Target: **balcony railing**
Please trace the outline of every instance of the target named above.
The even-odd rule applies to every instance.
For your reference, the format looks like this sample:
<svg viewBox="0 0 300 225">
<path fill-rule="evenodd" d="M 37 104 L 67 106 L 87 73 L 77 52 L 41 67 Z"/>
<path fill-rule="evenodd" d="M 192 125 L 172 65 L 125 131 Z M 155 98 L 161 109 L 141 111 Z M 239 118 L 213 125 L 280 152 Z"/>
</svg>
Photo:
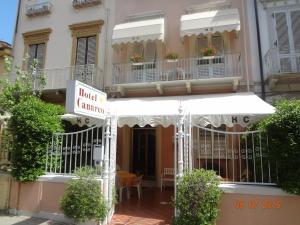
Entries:
<svg viewBox="0 0 300 225">
<path fill-rule="evenodd" d="M 36 16 L 49 14 L 50 13 L 52 8 L 52 4 L 49 1 L 45 1 L 45 2 L 35 4 L 27 5 L 26 6 L 26 15 L 30 17 Z"/>
<path fill-rule="evenodd" d="M 101 4 L 101 1 L 103 0 L 73 0 L 73 7 L 76 8 L 88 7 L 89 6 L 97 5 Z"/>
<path fill-rule="evenodd" d="M 300 53 L 290 54 L 281 54 L 279 53 L 279 49 L 277 47 L 273 47 L 268 51 L 264 58 L 266 73 L 268 75 L 280 74 L 289 73 L 299 73 L 300 71 Z"/>
<path fill-rule="evenodd" d="M 168 81 L 187 80 L 216 78 L 233 77 L 237 77 L 241 75 L 241 58 L 239 53 L 237 54 L 226 54 L 222 56 L 211 56 L 199 58 L 192 58 L 173 60 L 164 60 L 152 62 L 117 64 L 113 64 L 113 84 L 142 83 L 151 82 Z"/>
<path fill-rule="evenodd" d="M 42 75 L 44 76 L 46 84 L 44 88 L 44 90 L 46 90 L 65 89 L 67 85 L 67 81 L 70 80 L 78 80 L 82 82 L 100 89 L 102 89 L 103 85 L 103 77 L 102 70 L 94 65 L 95 64 L 91 64 L 87 65 L 81 65 L 69 67 L 53 69 L 48 69 L 38 70 L 37 72 L 37 76 Z M 39 87 L 38 79 L 37 78 L 34 84 L 35 88 Z"/>
</svg>

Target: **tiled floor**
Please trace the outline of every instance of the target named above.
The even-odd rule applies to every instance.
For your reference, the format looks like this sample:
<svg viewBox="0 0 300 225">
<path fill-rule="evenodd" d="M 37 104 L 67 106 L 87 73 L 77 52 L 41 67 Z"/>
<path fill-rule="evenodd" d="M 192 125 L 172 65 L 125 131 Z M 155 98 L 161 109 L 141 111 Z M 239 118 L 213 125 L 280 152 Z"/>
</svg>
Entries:
<svg viewBox="0 0 300 225">
<path fill-rule="evenodd" d="M 125 196 L 125 190 L 123 196 L 123 201 L 116 206 L 116 210 L 115 214 L 112 219 L 111 225 L 164 225 L 171 224 L 173 214 L 174 210 L 172 206 L 172 197 L 174 193 L 172 189 L 165 190 L 162 192 L 157 188 L 147 188 L 143 188 L 142 199 L 140 200 L 137 199 L 137 193 L 133 190 L 131 194 L 131 197 L 128 201 Z"/>
</svg>

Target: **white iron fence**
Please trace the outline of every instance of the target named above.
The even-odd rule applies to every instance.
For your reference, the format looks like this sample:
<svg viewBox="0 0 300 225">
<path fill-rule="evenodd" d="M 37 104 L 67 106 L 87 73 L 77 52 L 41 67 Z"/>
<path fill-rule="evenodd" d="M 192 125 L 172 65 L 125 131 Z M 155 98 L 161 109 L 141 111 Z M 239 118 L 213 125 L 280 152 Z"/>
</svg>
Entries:
<svg viewBox="0 0 300 225">
<path fill-rule="evenodd" d="M 140 83 L 162 81 L 190 80 L 195 79 L 221 78 L 226 77 L 234 77 L 241 76 L 242 63 L 240 53 L 234 54 L 226 54 L 222 56 L 212 56 L 197 58 L 192 58 L 173 60 L 165 60 L 150 62 L 135 63 L 115 64 L 113 66 L 113 84 Z"/>
<path fill-rule="evenodd" d="M 244 132 L 232 131 L 232 132 L 207 128 L 198 126 L 194 126 L 193 133 L 193 168 L 201 168 L 213 170 L 218 174 L 223 181 L 238 182 L 265 184 L 273 184 L 277 182 L 277 168 L 275 163 L 271 163 L 269 159 L 268 140 L 267 134 L 259 131 L 248 131 Z"/>
<path fill-rule="evenodd" d="M 291 73 L 295 73 L 300 72 L 300 53 L 288 54 L 280 54 L 279 49 L 276 47 L 272 47 L 274 48 L 269 49 L 264 58 L 266 73 L 268 75 L 278 74 Z"/>
<path fill-rule="evenodd" d="M 103 127 L 94 127 L 81 131 L 69 133 L 54 133 L 52 138 L 52 142 L 47 151 L 46 168 L 46 172 L 64 174 L 73 174 L 77 169 L 88 166 L 91 167 L 95 167 L 94 152 L 95 147 L 102 149 L 102 153 L 104 153 L 104 134 Z M 103 166 L 99 164 L 98 166 Z"/>
</svg>

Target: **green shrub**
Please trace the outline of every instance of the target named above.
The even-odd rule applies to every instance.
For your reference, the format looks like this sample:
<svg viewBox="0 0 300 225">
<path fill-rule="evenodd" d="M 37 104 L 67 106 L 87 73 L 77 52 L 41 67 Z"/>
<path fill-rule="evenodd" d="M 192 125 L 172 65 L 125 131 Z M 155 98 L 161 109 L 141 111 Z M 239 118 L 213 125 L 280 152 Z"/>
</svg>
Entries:
<svg viewBox="0 0 300 225">
<path fill-rule="evenodd" d="M 61 200 L 61 209 L 65 215 L 69 218 L 73 219 L 77 223 L 81 222 L 85 222 L 89 220 L 103 221 L 107 214 L 108 210 L 100 189 L 100 183 L 96 179 L 93 170 L 88 168 L 84 168 L 76 172 L 78 179 L 74 179 L 69 182 L 64 194 Z"/>
<path fill-rule="evenodd" d="M 283 100 L 275 104 L 276 110 L 275 114 L 260 122 L 257 126 L 258 128 L 267 132 L 269 139 L 268 141 L 269 145 L 269 155 L 270 159 L 273 164 L 277 163 L 278 177 L 278 185 L 288 192 L 295 194 L 300 194 L 300 100 Z M 275 172 L 276 167 L 272 167 L 273 171 Z"/>
<path fill-rule="evenodd" d="M 64 111 L 63 107 L 43 102 L 39 99 L 31 96 L 27 98 L 12 108 L 12 115 L 9 122 L 9 127 L 12 133 L 13 142 L 12 153 L 12 175 L 18 180 L 23 182 L 34 181 L 41 175 L 44 173 L 47 146 L 51 141 L 53 132 L 59 132 L 63 130 L 62 128 L 61 121 L 59 117 Z"/>
<path fill-rule="evenodd" d="M 198 169 L 185 174 L 180 180 L 178 185 L 177 194 L 175 201 L 175 208 L 179 211 L 179 215 L 174 218 L 174 225 L 214 225 L 218 215 L 218 208 L 221 195 L 222 192 L 218 186 L 219 184 L 219 180 L 216 175 L 214 171 L 207 171 L 203 169 L 198 170 Z"/>
</svg>

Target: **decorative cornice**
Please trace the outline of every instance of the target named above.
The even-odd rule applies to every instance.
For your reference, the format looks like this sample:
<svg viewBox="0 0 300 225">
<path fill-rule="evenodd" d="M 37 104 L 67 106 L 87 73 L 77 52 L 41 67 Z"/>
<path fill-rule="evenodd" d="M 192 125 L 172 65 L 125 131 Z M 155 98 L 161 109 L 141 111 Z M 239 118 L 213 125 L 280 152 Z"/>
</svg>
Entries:
<svg viewBox="0 0 300 225">
<path fill-rule="evenodd" d="M 102 24 L 103 26 L 104 22 L 103 20 L 96 20 L 98 21 L 93 21 L 80 23 L 76 24 L 69 25 L 69 28 L 72 32 L 72 36 L 77 36 L 75 37 L 90 35 L 94 35 L 101 32 Z"/>
<path fill-rule="evenodd" d="M 50 32 L 51 34 L 52 30 L 51 28 L 44 28 L 46 29 L 42 29 L 28 32 L 24 33 L 23 34 L 24 42 L 26 43 L 30 43 L 32 44 L 46 42 L 49 40 Z"/>
</svg>

